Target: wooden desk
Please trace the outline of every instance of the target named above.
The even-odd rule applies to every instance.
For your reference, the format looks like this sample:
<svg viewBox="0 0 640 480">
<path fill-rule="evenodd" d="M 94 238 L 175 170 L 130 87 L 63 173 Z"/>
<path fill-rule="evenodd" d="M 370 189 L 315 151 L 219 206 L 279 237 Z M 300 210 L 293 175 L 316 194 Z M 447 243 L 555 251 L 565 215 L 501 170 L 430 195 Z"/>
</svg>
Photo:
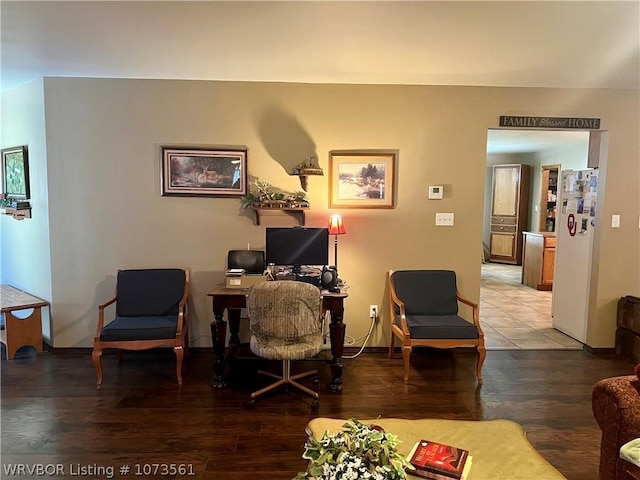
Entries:
<svg viewBox="0 0 640 480">
<path fill-rule="evenodd" d="M 225 347 L 227 324 L 223 317 L 225 309 L 228 313 L 230 335 L 228 356 L 232 358 L 240 345 L 239 333 L 241 309 L 246 307 L 248 289 L 237 289 L 222 286 L 214 288 L 206 294 L 212 298 L 213 318 L 211 325 L 212 340 L 214 353 L 213 374 L 212 387 L 217 388 L 222 388 L 226 386 L 225 373 L 226 366 Z M 342 391 L 342 358 L 344 345 L 345 327 L 343 322 L 344 306 L 344 300 L 348 295 L 344 293 L 323 293 L 322 298 L 323 313 L 330 312 L 331 322 L 329 326 L 332 356 L 331 366 L 332 378 L 328 388 L 332 391 L 337 392 Z"/>
<path fill-rule="evenodd" d="M 5 318 L 5 325 L 4 329 L 0 334 L 0 340 L 6 347 L 7 359 L 13 359 L 17 350 L 23 346 L 30 345 L 35 347 L 37 353 L 41 353 L 43 349 L 42 324 L 41 308 L 48 305 L 47 302 L 9 285 L 0 285 L 0 303 L 1 311 Z M 19 318 L 13 315 L 14 311 L 22 310 L 33 309 L 33 312 L 25 318 Z"/>
</svg>

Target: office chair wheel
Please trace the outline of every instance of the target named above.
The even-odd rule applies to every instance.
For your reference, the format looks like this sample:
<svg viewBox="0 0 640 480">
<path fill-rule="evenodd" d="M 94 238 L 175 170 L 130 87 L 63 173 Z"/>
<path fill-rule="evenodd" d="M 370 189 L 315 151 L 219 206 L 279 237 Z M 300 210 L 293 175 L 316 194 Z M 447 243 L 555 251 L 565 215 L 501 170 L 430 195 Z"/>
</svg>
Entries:
<svg viewBox="0 0 640 480">
<path fill-rule="evenodd" d="M 316 398 L 312 403 L 311 405 L 311 409 L 313 412 L 317 412 L 319 408 L 319 402 Z"/>
<path fill-rule="evenodd" d="M 251 399 L 246 402 L 245 403 L 244 405 L 246 409 L 254 409 L 256 404 L 255 399 Z"/>
</svg>

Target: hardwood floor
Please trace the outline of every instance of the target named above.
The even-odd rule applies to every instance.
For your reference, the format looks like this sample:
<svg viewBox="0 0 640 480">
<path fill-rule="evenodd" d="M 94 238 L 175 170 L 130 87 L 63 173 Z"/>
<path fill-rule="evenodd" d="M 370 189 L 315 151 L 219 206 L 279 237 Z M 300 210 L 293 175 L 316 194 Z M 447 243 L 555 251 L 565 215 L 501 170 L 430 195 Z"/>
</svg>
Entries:
<svg viewBox="0 0 640 480">
<path fill-rule="evenodd" d="M 255 410 L 246 410 L 243 405 L 251 391 L 269 381 L 258 378 L 254 370 L 260 365 L 278 373 L 279 365 L 254 359 L 238 360 L 234 367 L 234 380 L 229 388 L 215 391 L 209 386 L 212 356 L 207 352 L 194 352 L 187 360 L 183 386 L 179 388 L 173 378 L 175 362 L 171 351 L 127 353 L 120 365 L 114 354 L 104 354 L 104 381 L 102 391 L 95 390 L 95 374 L 89 354 L 45 354 L 1 362 L 1 432 L 2 478 L 9 478 L 6 469 L 9 464 L 63 464 L 65 476 L 22 476 L 14 478 L 78 478 L 70 469 L 89 468 L 84 478 L 109 478 L 109 468 L 115 468 L 111 478 L 126 478 L 118 472 L 121 465 L 131 465 L 130 478 L 193 478 L 213 480 L 290 479 L 307 464 L 301 457 L 307 422 L 315 416 L 368 419 L 378 417 L 472 419 L 508 418 L 522 424 L 532 445 L 570 480 L 597 479 L 600 433 L 591 411 L 591 387 L 600 378 L 632 373 L 632 365 L 611 355 L 593 355 L 583 351 L 558 351 L 504 350 L 488 352 L 484 368 L 484 386 L 476 387 L 474 354 L 415 349 L 409 386 L 402 384 L 402 359 L 389 360 L 384 353 L 368 353 L 344 362 L 344 391 L 335 395 L 326 390 L 330 376 L 329 367 L 319 362 L 301 362 L 294 365 L 294 372 L 317 367 L 320 371 L 320 409 L 315 415 L 309 410 L 311 400 L 292 390 L 258 400 Z M 168 463 L 192 465 L 194 476 L 134 475 L 134 464 Z"/>
</svg>

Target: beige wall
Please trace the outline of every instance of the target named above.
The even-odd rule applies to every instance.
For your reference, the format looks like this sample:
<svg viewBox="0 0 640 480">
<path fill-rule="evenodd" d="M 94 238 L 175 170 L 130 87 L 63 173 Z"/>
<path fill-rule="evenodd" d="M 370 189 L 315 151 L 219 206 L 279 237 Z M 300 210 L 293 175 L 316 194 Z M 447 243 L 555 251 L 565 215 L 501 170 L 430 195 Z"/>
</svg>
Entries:
<svg viewBox="0 0 640 480">
<path fill-rule="evenodd" d="M 478 301 L 485 178 L 487 129 L 497 127 L 499 115 L 585 116 L 602 118 L 602 128 L 611 131 L 607 177 L 617 187 L 608 189 L 603 214 L 619 213 L 623 216 L 622 228 L 602 233 L 594 311 L 598 314 L 588 335 L 591 346 L 613 346 L 616 298 L 640 292 L 639 184 L 638 91 L 341 85 L 49 78 L 44 79 L 51 242 L 51 271 L 54 343 L 56 347 L 90 347 L 98 305 L 112 293 L 117 268 L 188 265 L 193 270 L 191 339 L 194 346 L 210 346 L 211 304 L 205 292 L 224 278 L 226 251 L 247 246 L 264 247 L 264 227 L 277 224 L 270 221 L 256 227 L 252 216 L 241 210 L 239 199 L 160 197 L 160 145 L 241 145 L 249 147 L 249 174 L 289 192 L 300 188 L 299 179 L 286 174 L 291 167 L 315 153 L 326 173 L 330 149 L 393 149 L 398 151 L 396 209 L 387 210 L 341 209 L 349 233 L 339 238 L 340 273 L 350 286 L 345 315 L 348 335 L 360 339 L 369 327 L 368 304 L 380 304 L 382 316 L 369 345 L 388 344 L 386 273 L 391 268 L 448 268 L 458 271 L 460 291 Z M 307 214 L 308 226 L 325 226 L 328 218 L 328 177 L 309 177 L 310 210 Z M 435 211 L 455 213 L 455 227 L 434 227 Z M 427 185 L 445 185 L 444 200 L 426 201 Z"/>
</svg>

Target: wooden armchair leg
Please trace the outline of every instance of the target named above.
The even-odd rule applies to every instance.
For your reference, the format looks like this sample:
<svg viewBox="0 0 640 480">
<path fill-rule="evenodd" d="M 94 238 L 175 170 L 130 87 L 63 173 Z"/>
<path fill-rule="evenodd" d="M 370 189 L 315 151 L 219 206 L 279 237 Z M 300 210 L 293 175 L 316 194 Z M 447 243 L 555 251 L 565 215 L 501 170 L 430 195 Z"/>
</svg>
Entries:
<svg viewBox="0 0 640 480">
<path fill-rule="evenodd" d="M 410 357 L 412 350 L 412 346 L 403 345 L 402 350 L 402 354 L 404 365 L 404 376 L 403 380 L 405 384 L 408 384 L 410 368 Z"/>
<path fill-rule="evenodd" d="M 184 355 L 187 359 L 188 358 L 190 353 L 190 346 L 188 330 L 184 332 L 183 341 Z"/>
<path fill-rule="evenodd" d="M 182 346 L 174 346 L 174 352 L 176 356 L 176 373 L 177 377 L 178 385 L 182 385 L 182 368 L 183 364 L 184 350 Z"/>
<path fill-rule="evenodd" d="M 101 389 L 102 377 L 103 377 L 101 364 L 101 360 L 102 350 L 94 348 L 92 355 L 92 361 L 96 370 L 97 376 L 97 389 Z"/>
<path fill-rule="evenodd" d="M 395 337 L 395 336 L 392 331 L 390 337 L 389 351 L 388 354 L 388 358 L 390 359 L 394 358 Z"/>
<path fill-rule="evenodd" d="M 478 384 L 482 385 L 482 367 L 486 357 L 486 350 L 484 346 L 479 346 L 477 347 L 478 353 L 477 368 L 477 372 Z"/>
</svg>

